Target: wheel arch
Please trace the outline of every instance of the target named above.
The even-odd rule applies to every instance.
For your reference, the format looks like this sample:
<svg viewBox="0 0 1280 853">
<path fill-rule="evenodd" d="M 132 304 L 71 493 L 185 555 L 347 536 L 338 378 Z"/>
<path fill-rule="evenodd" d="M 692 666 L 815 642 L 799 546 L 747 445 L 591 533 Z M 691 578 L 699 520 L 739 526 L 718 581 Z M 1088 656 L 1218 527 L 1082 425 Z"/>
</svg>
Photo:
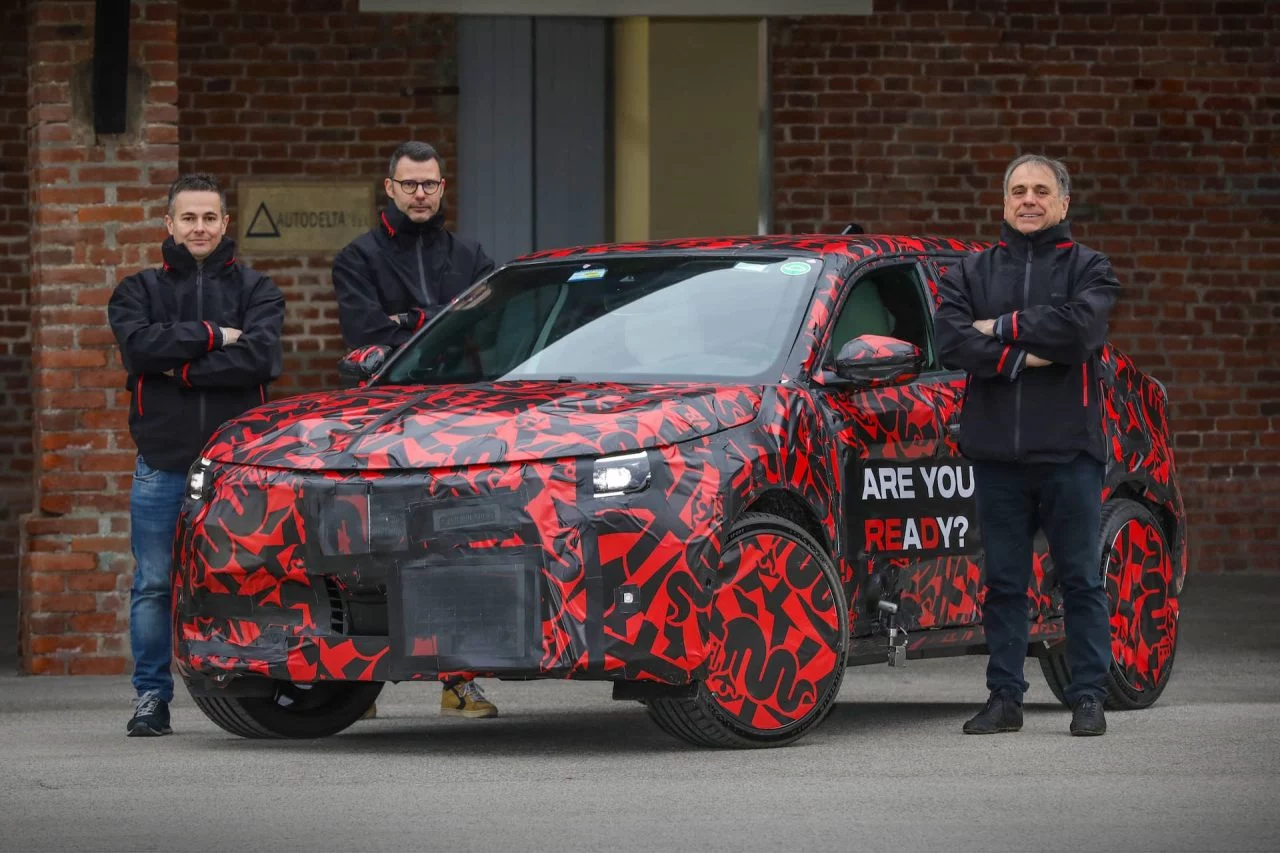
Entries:
<svg viewBox="0 0 1280 853">
<path fill-rule="evenodd" d="M 755 497 L 743 510 L 742 514 L 753 513 L 763 513 L 777 516 L 792 522 L 809 534 L 838 565 L 833 543 L 829 540 L 817 515 L 805 500 L 795 493 L 779 488 L 772 488 Z"/>
</svg>

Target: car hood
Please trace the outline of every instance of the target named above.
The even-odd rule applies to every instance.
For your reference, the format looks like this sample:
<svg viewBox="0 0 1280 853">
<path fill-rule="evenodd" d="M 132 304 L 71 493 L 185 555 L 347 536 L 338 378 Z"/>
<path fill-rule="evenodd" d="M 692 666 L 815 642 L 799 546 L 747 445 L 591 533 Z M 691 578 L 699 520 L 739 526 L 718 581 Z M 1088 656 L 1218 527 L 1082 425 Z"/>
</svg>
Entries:
<svg viewBox="0 0 1280 853">
<path fill-rule="evenodd" d="M 673 384 L 666 385 L 574 384 L 555 382 L 505 382 L 463 386 L 423 387 L 392 386 L 303 395 L 260 406 L 227 423 L 213 436 L 203 455 L 218 462 L 303 470 L 395 470 L 449 467 L 621 453 L 678 443 L 750 422 L 759 411 L 762 389 L 757 386 Z"/>
</svg>

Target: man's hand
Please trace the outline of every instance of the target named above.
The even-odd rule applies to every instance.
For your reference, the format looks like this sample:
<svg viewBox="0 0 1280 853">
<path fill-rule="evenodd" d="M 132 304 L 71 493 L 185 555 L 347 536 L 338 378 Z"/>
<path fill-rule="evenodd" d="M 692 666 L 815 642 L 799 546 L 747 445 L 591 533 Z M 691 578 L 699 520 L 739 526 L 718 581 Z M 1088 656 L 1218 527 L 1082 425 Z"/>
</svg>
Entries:
<svg viewBox="0 0 1280 853">
<path fill-rule="evenodd" d="M 995 319 L 988 319 L 986 320 L 976 320 L 971 325 L 982 334 L 988 336 L 994 336 Z"/>
<path fill-rule="evenodd" d="M 1025 367 L 1042 367 L 1051 365 L 1053 362 L 1030 353 L 1027 353 L 1025 361 Z"/>
<path fill-rule="evenodd" d="M 219 327 L 223 336 L 223 345 L 226 346 L 234 344 L 239 340 L 242 335 L 242 331 L 238 329 L 227 327 Z"/>
</svg>

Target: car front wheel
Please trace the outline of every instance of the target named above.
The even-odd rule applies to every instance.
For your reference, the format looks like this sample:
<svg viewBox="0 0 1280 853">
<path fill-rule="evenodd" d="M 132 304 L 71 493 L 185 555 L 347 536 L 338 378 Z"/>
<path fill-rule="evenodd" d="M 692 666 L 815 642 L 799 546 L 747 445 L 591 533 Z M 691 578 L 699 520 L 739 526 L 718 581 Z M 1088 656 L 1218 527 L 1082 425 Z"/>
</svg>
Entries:
<svg viewBox="0 0 1280 853">
<path fill-rule="evenodd" d="M 648 713 L 664 731 L 698 746 L 748 748 L 780 746 L 794 741 L 816 726 L 829 710 L 841 686 L 849 637 L 847 608 L 836 567 L 810 535 L 790 521 L 771 515 L 750 512 L 734 525 L 727 540 L 711 604 L 708 635 L 708 674 L 692 696 L 655 698 L 647 702 Z"/>
<path fill-rule="evenodd" d="M 189 688 L 195 703 L 208 718 L 224 730 L 245 738 L 303 739 L 326 737 L 342 731 L 358 720 L 373 704 L 383 687 L 382 682 L 319 682 L 312 684 L 275 681 L 269 697 L 216 697 L 200 694 Z"/>
</svg>

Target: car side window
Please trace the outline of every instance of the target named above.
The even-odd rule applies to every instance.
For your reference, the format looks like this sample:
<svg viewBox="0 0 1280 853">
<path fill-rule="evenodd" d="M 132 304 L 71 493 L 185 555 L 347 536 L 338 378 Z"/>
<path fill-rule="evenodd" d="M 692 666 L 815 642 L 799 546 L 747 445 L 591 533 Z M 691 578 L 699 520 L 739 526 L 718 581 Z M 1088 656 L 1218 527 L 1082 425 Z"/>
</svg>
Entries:
<svg viewBox="0 0 1280 853">
<path fill-rule="evenodd" d="M 925 286 L 922 272 L 916 262 L 881 265 L 864 272 L 854 280 L 835 321 L 829 343 L 827 361 L 832 362 L 844 344 L 860 336 L 870 334 L 896 338 L 916 345 L 925 353 L 928 365 L 934 366 L 931 313 L 925 301 Z"/>
</svg>

